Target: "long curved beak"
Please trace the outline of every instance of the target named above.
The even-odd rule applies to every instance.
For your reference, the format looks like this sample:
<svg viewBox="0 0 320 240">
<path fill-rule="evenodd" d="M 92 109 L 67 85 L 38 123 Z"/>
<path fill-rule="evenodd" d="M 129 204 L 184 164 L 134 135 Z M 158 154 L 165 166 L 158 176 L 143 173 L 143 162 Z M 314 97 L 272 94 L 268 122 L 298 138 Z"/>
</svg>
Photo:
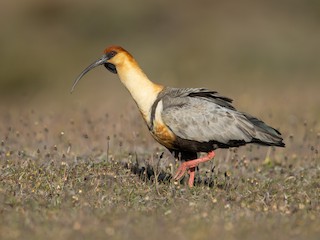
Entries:
<svg viewBox="0 0 320 240">
<path fill-rule="evenodd" d="M 91 70 L 96 67 L 101 65 L 105 64 L 108 59 L 106 55 L 103 55 L 102 58 L 99 59 L 93 63 L 83 70 L 76 80 L 75 80 L 73 84 L 70 92 L 72 93 L 73 92 L 75 87 L 82 77 Z"/>
</svg>

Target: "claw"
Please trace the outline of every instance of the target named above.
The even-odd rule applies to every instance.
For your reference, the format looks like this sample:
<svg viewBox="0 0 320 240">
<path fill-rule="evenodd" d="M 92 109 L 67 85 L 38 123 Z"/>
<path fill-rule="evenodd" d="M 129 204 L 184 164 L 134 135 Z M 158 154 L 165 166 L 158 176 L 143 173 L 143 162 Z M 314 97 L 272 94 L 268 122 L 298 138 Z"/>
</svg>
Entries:
<svg viewBox="0 0 320 240">
<path fill-rule="evenodd" d="M 173 178 L 174 180 L 178 180 L 183 177 L 183 176 L 185 173 L 187 169 L 186 163 L 188 162 L 185 162 L 181 164 L 177 170 L 177 171 Z"/>
</svg>

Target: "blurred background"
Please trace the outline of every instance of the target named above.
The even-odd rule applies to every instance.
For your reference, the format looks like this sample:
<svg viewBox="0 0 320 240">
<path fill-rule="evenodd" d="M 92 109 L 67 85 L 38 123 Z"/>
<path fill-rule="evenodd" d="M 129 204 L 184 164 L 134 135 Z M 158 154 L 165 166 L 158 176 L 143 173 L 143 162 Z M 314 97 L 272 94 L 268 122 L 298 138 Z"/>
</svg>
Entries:
<svg viewBox="0 0 320 240">
<path fill-rule="evenodd" d="M 235 105 L 246 111 L 259 111 L 264 106 L 269 113 L 274 108 L 279 108 L 285 111 L 283 103 L 296 105 L 296 109 L 305 117 L 319 116 L 320 58 L 320 2 L 315 0 L 256 1 L 252 0 L 236 1 L 211 1 L 207 0 L 195 1 L 134 1 L 94 0 L 90 1 L 78 0 L 59 0 L 51 1 L 35 0 L 23 1 L 13 0 L 0 2 L 0 50 L 1 54 L 0 73 L 0 100 L 4 106 L 13 106 L 29 104 L 64 105 L 78 103 L 90 106 L 94 103 L 99 106 L 110 105 L 125 106 L 131 100 L 116 76 L 101 68 L 95 69 L 81 81 L 73 95 L 69 93 L 73 81 L 82 70 L 102 55 L 103 49 L 112 44 L 120 45 L 133 54 L 151 80 L 167 85 L 178 87 L 206 87 L 217 91 L 236 100 Z"/>
</svg>

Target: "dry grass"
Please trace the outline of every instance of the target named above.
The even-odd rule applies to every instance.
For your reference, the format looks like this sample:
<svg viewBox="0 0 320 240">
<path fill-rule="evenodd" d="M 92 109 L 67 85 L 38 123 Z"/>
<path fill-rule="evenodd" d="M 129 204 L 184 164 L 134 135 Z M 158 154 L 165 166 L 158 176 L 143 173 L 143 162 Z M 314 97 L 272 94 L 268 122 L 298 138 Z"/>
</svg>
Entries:
<svg viewBox="0 0 320 240">
<path fill-rule="evenodd" d="M 61 109 L 47 111 L 41 108 L 37 111 L 27 108 L 5 113 L 2 109 L 0 130 L 2 138 L 0 149 L 1 170 L 0 175 L 0 229 L 2 239 L 67 238 L 102 238 L 110 235 L 114 239 L 162 238 L 167 237 L 181 239 L 188 237 L 195 239 L 205 239 L 209 236 L 219 236 L 227 239 L 240 238 L 279 238 L 284 239 L 301 238 L 316 239 L 319 235 L 320 190 L 319 147 L 319 125 L 299 124 L 298 136 L 285 136 L 288 149 L 259 148 L 255 146 L 249 146 L 238 149 L 218 150 L 217 155 L 213 162 L 201 167 L 198 176 L 199 185 L 190 190 L 184 183 L 176 184 L 170 181 L 155 182 L 153 175 L 149 180 L 147 171 L 140 171 L 140 177 L 128 169 L 136 166 L 139 171 L 149 164 L 156 174 L 162 171 L 169 176 L 176 167 L 173 159 L 165 152 L 159 164 L 158 160 L 164 149 L 150 139 L 145 130 L 142 121 L 134 110 L 128 110 L 126 116 L 111 116 L 98 109 L 92 110 L 75 109 L 64 115 L 60 114 Z"/>
</svg>

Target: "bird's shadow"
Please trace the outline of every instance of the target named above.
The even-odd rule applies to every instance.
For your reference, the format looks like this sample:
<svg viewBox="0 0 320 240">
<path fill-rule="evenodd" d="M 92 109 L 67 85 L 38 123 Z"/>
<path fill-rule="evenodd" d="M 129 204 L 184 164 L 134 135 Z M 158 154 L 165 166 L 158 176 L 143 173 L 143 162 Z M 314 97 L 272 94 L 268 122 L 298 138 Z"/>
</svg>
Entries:
<svg viewBox="0 0 320 240">
<path fill-rule="evenodd" d="M 159 163 L 162 159 L 163 153 L 157 159 L 156 163 L 150 163 L 150 161 L 144 159 L 142 160 L 137 157 L 135 162 L 130 164 L 128 163 L 124 163 L 124 167 L 130 170 L 133 174 L 138 176 L 142 180 L 146 182 L 154 183 L 156 181 L 163 184 L 168 184 L 173 181 L 173 176 L 171 172 L 159 167 Z M 215 172 L 213 168 L 204 175 L 200 175 L 197 167 L 197 169 L 194 184 L 194 186 L 206 186 L 211 188 L 215 186 L 216 180 Z M 188 178 L 187 174 L 178 182 L 183 185 L 187 185 Z"/>
</svg>

